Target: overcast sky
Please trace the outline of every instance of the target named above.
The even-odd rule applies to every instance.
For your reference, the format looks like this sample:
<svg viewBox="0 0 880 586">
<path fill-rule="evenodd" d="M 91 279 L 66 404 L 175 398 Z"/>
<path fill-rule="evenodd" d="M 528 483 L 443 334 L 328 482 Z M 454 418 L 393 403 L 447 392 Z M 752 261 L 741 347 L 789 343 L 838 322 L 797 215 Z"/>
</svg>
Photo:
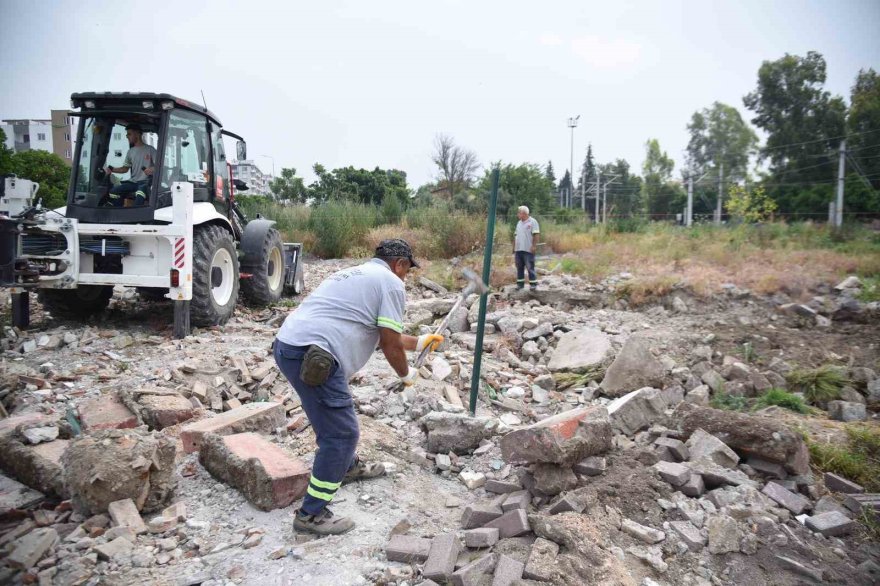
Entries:
<svg viewBox="0 0 880 586">
<path fill-rule="evenodd" d="M 47 118 L 50 109 L 69 107 L 69 94 L 78 91 L 157 91 L 197 101 L 203 89 L 209 106 L 229 130 L 246 136 L 250 155 L 264 169 L 285 167 L 295 167 L 310 180 L 312 165 L 396 168 L 406 171 L 413 187 L 433 179 L 435 171 L 430 160 L 434 135 L 444 132 L 477 153 L 481 161 L 553 163 L 559 177 L 569 165 L 568 116 L 582 115 L 575 133 L 575 167 L 591 141 L 599 163 L 623 156 L 639 171 L 647 138 L 654 138 L 679 163 L 687 140 L 686 125 L 692 113 L 718 100 L 739 108 L 748 120 L 741 97 L 754 88 L 760 62 L 816 49 L 828 60 L 828 90 L 846 97 L 860 67 L 880 69 L 880 0 L 802 0 L 553 2 L 411 1 L 229 2 L 34 1 L 0 0 L 2 79 L 0 118 Z"/>
</svg>

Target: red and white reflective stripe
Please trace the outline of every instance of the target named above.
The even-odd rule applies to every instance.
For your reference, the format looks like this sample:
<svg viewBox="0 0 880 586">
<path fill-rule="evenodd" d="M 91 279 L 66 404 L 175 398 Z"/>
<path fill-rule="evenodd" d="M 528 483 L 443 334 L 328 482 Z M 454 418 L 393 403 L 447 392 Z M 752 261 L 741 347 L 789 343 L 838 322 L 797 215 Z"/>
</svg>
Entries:
<svg viewBox="0 0 880 586">
<path fill-rule="evenodd" d="M 184 267 L 185 247 L 185 238 L 176 238 L 174 246 L 174 266 L 179 269 Z"/>
</svg>

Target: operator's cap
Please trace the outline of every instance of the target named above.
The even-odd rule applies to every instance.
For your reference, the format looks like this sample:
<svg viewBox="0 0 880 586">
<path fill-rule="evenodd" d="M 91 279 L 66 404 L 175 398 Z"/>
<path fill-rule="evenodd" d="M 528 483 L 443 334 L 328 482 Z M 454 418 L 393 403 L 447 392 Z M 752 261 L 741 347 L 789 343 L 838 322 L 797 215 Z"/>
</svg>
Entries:
<svg viewBox="0 0 880 586">
<path fill-rule="evenodd" d="M 409 260 L 413 268 L 419 268 L 420 265 L 414 259 L 410 245 L 404 239 L 387 239 L 380 242 L 376 249 L 375 254 L 378 257 L 396 257 L 405 258 Z"/>
</svg>

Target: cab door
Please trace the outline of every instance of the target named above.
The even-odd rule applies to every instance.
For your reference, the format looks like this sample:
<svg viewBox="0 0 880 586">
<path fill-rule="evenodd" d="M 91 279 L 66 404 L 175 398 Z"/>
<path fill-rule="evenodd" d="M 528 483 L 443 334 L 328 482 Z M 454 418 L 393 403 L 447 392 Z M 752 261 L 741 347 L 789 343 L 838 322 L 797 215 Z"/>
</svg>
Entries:
<svg viewBox="0 0 880 586">
<path fill-rule="evenodd" d="M 230 197 L 230 183 L 229 170 L 222 138 L 222 130 L 220 126 L 209 121 L 212 155 L 212 169 L 211 173 L 212 183 L 212 200 L 217 211 L 225 215 L 228 211 L 228 204 Z"/>
</svg>

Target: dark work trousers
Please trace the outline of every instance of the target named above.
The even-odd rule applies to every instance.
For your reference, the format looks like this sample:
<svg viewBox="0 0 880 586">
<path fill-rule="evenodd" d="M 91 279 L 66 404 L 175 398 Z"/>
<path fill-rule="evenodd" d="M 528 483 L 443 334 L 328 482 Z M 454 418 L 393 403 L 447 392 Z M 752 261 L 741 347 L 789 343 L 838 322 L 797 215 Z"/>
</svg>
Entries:
<svg viewBox="0 0 880 586">
<path fill-rule="evenodd" d="M 348 384 L 338 364 L 334 365 L 328 380 L 321 386 L 309 386 L 300 379 L 300 370 L 303 358 L 308 348 L 304 346 L 292 346 L 275 339 L 274 356 L 278 367 L 297 392 L 305 412 L 315 432 L 318 449 L 315 456 L 309 485 L 301 509 L 304 514 L 315 515 L 328 505 L 335 495 L 345 474 L 354 463 L 359 434 L 359 426 Z"/>
<path fill-rule="evenodd" d="M 517 275 L 517 288 L 523 288 L 525 282 L 524 275 L 526 268 L 528 271 L 530 287 L 536 288 L 538 283 L 535 270 L 535 254 L 525 251 L 515 251 L 515 260 Z"/>
<path fill-rule="evenodd" d="M 136 182 L 130 181 L 123 181 L 111 188 L 109 195 L 110 202 L 115 207 L 123 207 L 127 195 L 134 194 L 134 206 L 140 206 L 144 205 L 149 189 L 150 179 Z"/>
</svg>

